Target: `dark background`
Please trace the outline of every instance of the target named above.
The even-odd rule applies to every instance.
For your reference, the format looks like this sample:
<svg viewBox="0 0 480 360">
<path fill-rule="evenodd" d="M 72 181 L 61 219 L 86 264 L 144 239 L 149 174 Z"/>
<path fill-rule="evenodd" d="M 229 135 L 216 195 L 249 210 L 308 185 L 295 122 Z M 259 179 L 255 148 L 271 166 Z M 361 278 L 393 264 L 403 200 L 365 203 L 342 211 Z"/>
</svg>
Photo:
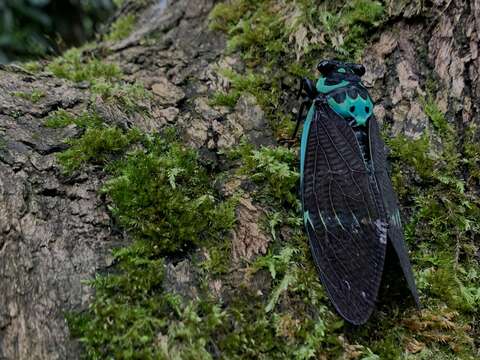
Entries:
<svg viewBox="0 0 480 360">
<path fill-rule="evenodd" d="M 71 46 L 76 46 L 94 37 L 95 33 L 100 30 L 101 24 L 108 19 L 116 7 L 120 5 L 121 0 L 0 0 L 0 63 L 5 63 L 17 60 L 25 60 L 57 54 Z"/>
</svg>

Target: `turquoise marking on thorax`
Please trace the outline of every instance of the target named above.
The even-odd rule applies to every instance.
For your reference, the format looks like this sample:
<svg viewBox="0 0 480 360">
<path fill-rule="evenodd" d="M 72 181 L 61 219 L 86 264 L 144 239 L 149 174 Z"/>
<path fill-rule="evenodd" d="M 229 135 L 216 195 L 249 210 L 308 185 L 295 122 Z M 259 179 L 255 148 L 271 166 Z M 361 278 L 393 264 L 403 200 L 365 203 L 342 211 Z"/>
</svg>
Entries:
<svg viewBox="0 0 480 360">
<path fill-rule="evenodd" d="M 347 89 L 345 89 L 345 99 L 342 103 L 338 103 L 331 97 L 327 96 L 327 101 L 331 108 L 339 115 L 344 118 L 354 118 L 357 126 L 365 126 L 366 122 L 373 112 L 373 103 L 369 96 L 365 100 L 359 95 L 355 98 L 348 97 Z M 318 80 L 316 86 L 318 91 L 323 94 L 327 94 L 337 89 L 346 88 L 350 83 L 348 80 L 343 80 L 339 83 L 335 85 L 325 85 L 326 78 L 322 76 Z M 337 72 L 344 73 L 346 69 L 340 68 Z"/>
<path fill-rule="evenodd" d="M 316 85 L 317 91 L 318 91 L 323 94 L 325 94 L 337 89 L 344 87 L 348 85 L 349 85 L 349 81 L 343 80 L 338 84 L 332 85 L 325 85 L 326 78 L 322 76 L 318 80 Z"/>
<path fill-rule="evenodd" d="M 364 126 L 371 115 L 373 110 L 373 103 L 369 97 L 365 100 L 359 95 L 353 99 L 347 95 L 344 102 L 338 104 L 333 97 L 329 97 L 327 101 L 331 107 L 336 113 L 345 118 L 353 117 L 355 120 L 357 125 Z"/>
</svg>

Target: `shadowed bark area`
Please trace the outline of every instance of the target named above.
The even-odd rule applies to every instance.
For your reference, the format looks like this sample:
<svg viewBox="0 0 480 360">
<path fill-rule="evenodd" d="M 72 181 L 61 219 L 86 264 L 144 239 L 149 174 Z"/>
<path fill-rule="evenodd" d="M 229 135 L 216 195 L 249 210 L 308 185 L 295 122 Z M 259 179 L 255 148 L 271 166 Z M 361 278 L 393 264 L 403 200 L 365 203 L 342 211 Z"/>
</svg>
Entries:
<svg viewBox="0 0 480 360">
<path fill-rule="evenodd" d="M 85 110 L 91 96 L 88 88 L 44 74 L 34 75 L 13 66 L 5 66 L 0 69 L 0 289 L 0 359 L 72 359 L 78 357 L 78 348 L 70 339 L 64 314 L 86 307 L 92 292 L 91 288 L 82 282 L 107 268 L 111 262 L 109 250 L 124 243 L 124 235 L 112 224 L 104 198 L 98 193 L 105 176 L 98 167 L 73 176 L 63 175 L 55 154 L 67 148 L 66 139 L 78 135 L 81 130 L 74 126 L 58 129 L 45 127 L 45 122 L 53 111 L 63 109 L 78 114 Z M 179 1 L 167 6 L 163 0 L 144 11 L 139 10 L 139 29 L 123 42 L 113 46 L 119 48 L 108 57 L 118 63 L 125 73 L 125 78 L 142 81 L 150 88 L 156 83 L 167 98 L 160 97 L 151 105 L 152 116 L 129 116 L 117 108 L 106 105 L 101 107 L 105 116 L 113 123 L 131 122 L 149 131 L 155 131 L 168 121 L 188 122 L 191 111 L 183 111 L 176 103 L 181 98 L 170 98 L 176 87 L 188 77 L 194 78 L 191 86 L 186 86 L 189 96 L 193 97 L 209 64 L 213 62 L 223 47 L 218 35 L 206 33 L 206 16 L 213 4 L 209 1 Z M 149 47 L 137 44 L 151 34 L 161 35 Z M 33 92 L 41 94 L 37 101 L 19 96 Z"/>
<path fill-rule="evenodd" d="M 131 237 L 119 226 L 109 210 L 110 201 L 100 190 L 108 177 L 100 164 L 90 164 L 80 171 L 66 175 L 56 156 L 70 146 L 66 141 L 82 135 L 83 127 L 72 124 L 61 128 L 47 127 L 49 116 L 60 109 L 79 115 L 93 107 L 106 123 L 124 129 L 136 127 L 147 133 L 156 133 L 170 124 L 181 130 L 183 142 L 201 153 L 204 160 L 227 170 L 235 165 L 218 154 L 239 144 L 243 135 L 256 146 L 275 144 L 274 136 L 264 112 L 252 94 L 241 93 L 235 107 L 213 106 L 209 101 L 213 92 L 229 90 L 231 83 L 218 69 L 233 69 L 244 75 L 245 67 L 238 54 L 226 54 L 226 35 L 208 28 L 208 15 L 217 2 L 212 0 L 162 0 L 140 5 L 132 1 L 123 6 L 118 19 L 128 13 L 136 14 L 136 25 L 130 35 L 115 43 L 105 41 L 85 51 L 120 67 L 120 80 L 132 84 L 139 81 L 151 95 L 134 102 L 142 111 L 134 111 L 100 96 L 85 81 L 75 82 L 55 77 L 45 68 L 39 73 L 30 72 L 16 65 L 0 66 L 0 359 L 75 359 L 80 357 L 82 347 L 71 338 L 64 314 L 85 310 L 92 301 L 93 289 L 83 281 L 110 270 L 113 260 L 109 250 L 131 242 Z M 375 114 L 381 123 L 391 125 L 390 133 L 418 139 L 425 130 L 431 128 L 421 97 L 427 97 L 432 85 L 435 104 L 458 126 L 460 140 L 467 123 L 479 123 L 480 87 L 479 83 L 480 0 L 462 1 L 433 0 L 434 6 L 425 7 L 424 1 L 386 1 L 388 19 L 375 39 L 366 49 L 363 58 L 367 71 L 364 79 L 376 103 Z M 207 288 L 213 298 L 222 298 L 227 305 L 247 287 L 264 300 L 271 289 L 266 270 L 252 277 L 244 263 L 260 255 L 265 255 L 274 239 L 262 223 L 265 209 L 248 195 L 250 188 L 249 179 L 241 178 L 223 184 L 222 193 L 228 196 L 241 186 L 245 192 L 237 209 L 237 224 L 232 234 L 231 271 L 224 279 L 211 281 Z M 199 297 L 200 276 L 190 256 L 167 261 L 165 287 L 191 298 Z M 295 103 L 291 79 L 285 79 L 285 103 Z M 356 350 L 338 333 L 346 353 L 354 354 Z M 479 339 L 479 324 L 470 324 L 469 334 Z M 285 226 L 277 236 L 283 240 L 290 238 L 291 231 Z M 284 298 L 279 307 L 285 309 L 295 305 Z M 212 345 L 211 353 L 217 358 L 222 357 Z M 478 236 L 471 241 L 478 249 L 480 245 Z M 194 255 L 202 257 L 206 249 L 199 249 Z"/>
</svg>

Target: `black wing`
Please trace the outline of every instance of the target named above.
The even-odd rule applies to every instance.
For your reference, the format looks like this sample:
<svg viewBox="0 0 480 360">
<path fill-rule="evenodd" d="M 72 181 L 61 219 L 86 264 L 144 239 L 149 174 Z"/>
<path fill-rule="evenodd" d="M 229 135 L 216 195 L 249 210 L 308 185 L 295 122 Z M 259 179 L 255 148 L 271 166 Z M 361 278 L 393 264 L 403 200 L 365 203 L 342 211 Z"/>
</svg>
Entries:
<svg viewBox="0 0 480 360">
<path fill-rule="evenodd" d="M 387 221 L 382 203 L 379 199 L 381 195 L 374 179 L 367 169 L 354 133 L 350 126 L 327 105 L 322 104 L 317 108 L 309 131 L 305 157 L 302 196 L 306 226 L 313 257 L 319 271 L 320 277 L 335 308 L 349 323 L 360 324 L 366 322 L 374 308 L 382 276 L 387 240 Z"/>
<path fill-rule="evenodd" d="M 378 124 L 373 115 L 369 120 L 369 138 L 372 161 L 377 182 L 380 188 L 382 198 L 388 221 L 388 239 L 392 244 L 398 257 L 400 264 L 410 290 L 417 305 L 420 306 L 419 299 L 411 266 L 409 259 L 408 252 L 405 242 L 403 232 L 398 204 L 398 200 L 387 172 L 385 148 L 385 144 L 381 138 Z"/>
</svg>

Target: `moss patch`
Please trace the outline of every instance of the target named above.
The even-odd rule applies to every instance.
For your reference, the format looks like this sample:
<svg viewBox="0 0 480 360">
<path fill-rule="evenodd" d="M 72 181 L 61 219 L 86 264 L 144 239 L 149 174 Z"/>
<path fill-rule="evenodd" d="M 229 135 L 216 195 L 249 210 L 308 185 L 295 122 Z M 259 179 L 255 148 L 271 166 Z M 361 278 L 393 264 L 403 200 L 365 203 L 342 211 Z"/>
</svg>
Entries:
<svg viewBox="0 0 480 360">
<path fill-rule="evenodd" d="M 41 71 L 43 67 L 42 66 L 39 61 L 30 61 L 22 63 L 21 62 L 21 66 L 27 71 L 33 73 L 37 73 Z"/>
<path fill-rule="evenodd" d="M 97 123 L 95 114 L 72 117 L 60 112 L 52 116 L 51 126 L 61 126 L 73 123 L 85 128 L 84 136 L 72 141 L 73 147 L 63 155 L 76 169 L 88 163 L 98 164 L 110 177 L 104 188 L 116 221 L 136 240 L 132 245 L 114 252 L 115 266 L 111 274 L 99 276 L 92 282 L 97 294 L 88 310 L 69 316 L 69 325 L 73 335 L 82 340 L 87 358 L 202 359 L 310 359 L 314 358 L 379 359 L 475 359 L 472 331 L 479 307 L 478 224 L 479 217 L 478 176 L 479 148 L 470 139 L 478 139 L 478 131 L 473 127 L 468 129 L 465 139 L 458 138 L 457 131 L 429 97 L 424 102 L 425 113 L 430 117 L 432 130 L 419 140 L 398 137 L 387 141 L 392 150 L 394 184 L 400 196 L 415 273 L 425 309 L 421 313 L 393 301 L 381 306 L 367 326 L 351 329 L 332 311 L 318 278 L 302 226 L 296 186 L 298 179 L 296 150 L 277 147 L 255 149 L 246 143 L 230 153 L 227 160 L 238 165 L 238 172 L 247 179 L 255 201 L 265 209 L 264 229 L 272 236 L 267 255 L 242 264 L 242 271 L 232 270 L 229 231 L 235 223 L 235 200 L 223 198 L 216 190 L 216 181 L 222 174 L 204 166 L 197 153 L 179 144 L 170 132 L 159 136 L 139 135 Z M 362 0 L 338 3 L 303 0 L 288 2 L 235 0 L 216 6 L 211 15 L 212 28 L 229 33 L 229 51 L 241 51 L 247 67 L 246 75 L 224 70 L 231 83 L 230 93 L 217 93 L 211 102 L 232 107 L 244 91 L 254 94 L 265 111 L 279 139 L 288 137 L 291 127 L 286 86 L 294 86 L 294 77 L 309 75 L 319 58 L 335 56 L 345 59 L 357 58 L 374 30 L 383 20 L 383 7 L 380 2 Z M 194 275 L 198 280 L 198 299 L 186 299 L 165 290 L 164 265 L 173 255 L 191 262 Z M 105 83 L 93 82 L 92 91 L 107 99 L 118 96 L 107 84 L 117 82 L 116 77 L 100 76 Z M 213 284 L 221 289 L 218 298 L 210 296 Z M 200 259 L 190 250 L 199 248 L 207 255 Z"/>
<path fill-rule="evenodd" d="M 247 143 L 243 144 L 229 153 L 230 159 L 240 158 L 242 162 L 240 173 L 248 176 L 254 182 L 261 185 L 261 190 L 258 194 L 258 200 L 262 200 L 267 204 L 279 205 L 283 204 L 296 206 L 298 203 L 298 198 L 295 193 L 296 186 L 299 179 L 299 174 L 296 169 L 296 164 L 297 158 L 296 153 L 292 150 L 282 147 L 271 148 L 267 147 L 263 147 L 257 150 Z"/>
<path fill-rule="evenodd" d="M 58 155 L 58 159 L 63 168 L 66 173 L 70 173 L 81 168 L 84 164 L 91 163 L 97 165 L 101 165 L 112 160 L 115 156 L 124 152 L 129 145 L 139 140 L 140 134 L 138 130 L 132 129 L 125 133 L 120 129 L 116 127 L 100 127 L 96 128 L 87 128 L 85 132 L 80 138 L 69 140 L 70 148 L 64 152 Z"/>
<path fill-rule="evenodd" d="M 45 93 L 44 92 L 40 90 L 35 89 L 30 92 L 21 92 L 17 91 L 12 93 L 12 95 L 29 101 L 33 103 L 36 103 L 44 97 L 45 97 Z"/>
<path fill-rule="evenodd" d="M 44 126 L 52 128 L 62 128 L 74 124 L 82 128 L 94 127 L 98 127 L 102 125 L 103 121 L 98 115 L 98 114 L 86 111 L 80 115 L 76 116 L 63 109 L 61 109 L 51 113 L 44 122 Z"/>
<path fill-rule="evenodd" d="M 108 63 L 93 57 L 84 56 L 82 50 L 74 48 L 67 51 L 63 56 L 56 59 L 47 65 L 47 70 L 51 72 L 58 77 L 68 79 L 77 82 L 85 81 L 92 82 L 99 79 L 104 79 L 108 81 L 120 78 L 122 74 L 121 70 L 116 64 Z"/>
<path fill-rule="evenodd" d="M 220 333 L 225 316 L 218 305 L 208 301 L 187 302 L 163 289 L 163 272 L 164 256 L 173 252 L 182 253 L 190 246 L 216 242 L 234 224 L 233 203 L 220 201 L 213 190 L 211 179 L 199 163 L 196 153 L 183 147 L 171 139 L 175 136 L 144 138 L 142 150 L 133 151 L 107 168 L 112 177 L 102 190 L 113 200 L 111 208 L 115 217 L 137 239 L 133 245 L 113 252 L 116 260 L 115 274 L 98 277 L 92 283 L 96 290 L 96 298 L 86 313 L 69 315 L 69 324 L 73 334 L 82 340 L 88 358 L 102 358 L 106 357 L 125 358 L 137 357 L 146 359 L 178 357 L 183 358 L 210 358 L 209 351 L 214 331 Z"/>
<path fill-rule="evenodd" d="M 110 41 L 118 41 L 128 37 L 133 30 L 136 22 L 136 16 L 132 14 L 130 14 L 121 17 L 114 22 L 111 26 L 110 32 L 105 36 L 105 40 Z"/>
<path fill-rule="evenodd" d="M 137 238 L 154 242 L 159 252 L 165 254 L 176 251 L 185 250 L 192 245 L 199 245 L 208 240 L 213 240 L 233 225 L 233 218 L 228 203 L 218 207 L 211 184 L 211 180 L 203 168 L 199 165 L 197 155 L 194 151 L 188 150 L 176 143 L 166 144 L 162 139 L 152 139 L 144 143 L 144 149 L 132 152 L 123 160 L 113 165 L 114 178 L 108 181 L 104 190 L 113 200 L 112 212 L 129 232 Z"/>
<path fill-rule="evenodd" d="M 121 108 L 129 115 L 136 112 L 142 111 L 148 108 L 148 103 L 152 98 L 152 94 L 145 89 L 141 83 L 136 82 L 132 84 L 122 80 L 123 73 L 117 65 L 85 54 L 84 49 L 71 49 L 62 56 L 56 59 L 47 65 L 47 69 L 52 72 L 55 76 L 77 82 L 86 82 L 90 85 L 92 96 L 100 96 L 104 101 L 113 103 Z"/>
<path fill-rule="evenodd" d="M 149 115 L 146 112 L 149 101 L 153 99 L 153 94 L 145 89 L 142 83 L 136 82 L 132 84 L 122 82 L 114 83 L 107 81 L 101 80 L 93 82 L 91 89 L 93 96 L 100 96 L 104 101 L 117 104 L 119 106 L 129 115 L 134 113 L 141 112 L 145 115 Z"/>
<path fill-rule="evenodd" d="M 342 351 L 347 354 L 360 349 L 354 358 L 407 359 L 446 358 L 472 359 L 476 356 L 471 329 L 478 314 L 478 244 L 475 240 L 480 231 L 476 224 L 479 206 L 477 166 L 480 152 L 473 139 L 477 139 L 478 133 L 474 127 L 467 129 L 466 139 L 459 139 L 458 130 L 450 124 L 429 96 L 423 101 L 425 113 L 430 117 L 432 130 L 416 142 L 401 136 L 387 140 L 392 149 L 393 169 L 392 179 L 404 206 L 406 236 L 413 251 L 413 262 L 419 287 L 426 310 L 418 314 L 397 304 L 388 304 L 361 330 L 343 334 Z M 269 2 L 232 1 L 228 4 L 218 5 L 211 15 L 212 27 L 229 33 L 229 51 L 240 51 L 248 69 L 247 75 L 224 72 L 231 81 L 231 89 L 228 94 L 215 94 L 214 100 L 230 106 L 245 91 L 255 95 L 269 118 L 278 138 L 286 138 L 291 130 L 284 95 L 289 76 L 308 76 L 318 60 L 331 57 L 352 60 L 358 59 L 373 30 L 385 20 L 383 4 L 373 1 L 359 1 L 313 4 L 308 1 L 294 1 L 288 5 Z M 244 146 L 235 152 L 242 160 L 244 173 L 259 186 L 255 196 L 270 212 L 266 219 L 265 227 L 278 239 L 280 230 L 286 227 L 302 240 L 293 240 L 295 236 L 289 238 L 287 244 L 274 240 L 268 256 L 259 258 L 255 266 L 268 270 L 272 278 L 273 289 L 269 294 L 270 304 L 276 304 L 295 282 L 287 275 L 277 275 L 276 267 L 287 269 L 280 259 L 287 257 L 290 264 L 310 262 L 309 253 L 301 244 L 307 241 L 302 233 L 294 202 L 284 200 L 290 197 L 282 191 L 281 200 L 272 193 L 269 165 L 262 166 L 262 161 L 273 164 L 267 153 L 282 152 L 272 149 L 259 151 Z M 273 186 L 282 188 L 295 199 L 295 188 L 287 181 L 278 180 Z M 293 172 L 295 167 L 290 160 L 276 158 Z M 322 38 L 326 43 L 318 45 L 313 38 Z M 298 247 L 300 251 L 290 254 L 289 249 Z M 310 284 L 316 283 L 313 271 Z M 327 355 L 335 359 L 335 350 Z M 313 306 L 307 300 L 307 307 Z"/>
<path fill-rule="evenodd" d="M 286 106 L 285 88 L 296 86 L 296 77 L 312 75 L 311 71 L 322 57 L 332 57 L 351 60 L 359 58 L 367 44 L 370 32 L 382 24 L 384 11 L 381 2 L 363 0 L 334 2 L 307 0 L 299 0 L 286 3 L 267 0 L 253 2 L 248 0 L 236 0 L 226 3 L 218 4 L 210 14 L 211 28 L 228 33 L 227 51 L 234 52 L 238 50 L 249 69 L 246 75 L 224 70 L 224 75 L 231 80 L 231 90 L 227 93 L 217 93 L 213 98 L 213 104 L 234 106 L 242 92 L 247 91 L 255 95 L 270 121 L 271 126 L 279 138 L 286 138 L 292 129 L 290 110 Z"/>
</svg>

